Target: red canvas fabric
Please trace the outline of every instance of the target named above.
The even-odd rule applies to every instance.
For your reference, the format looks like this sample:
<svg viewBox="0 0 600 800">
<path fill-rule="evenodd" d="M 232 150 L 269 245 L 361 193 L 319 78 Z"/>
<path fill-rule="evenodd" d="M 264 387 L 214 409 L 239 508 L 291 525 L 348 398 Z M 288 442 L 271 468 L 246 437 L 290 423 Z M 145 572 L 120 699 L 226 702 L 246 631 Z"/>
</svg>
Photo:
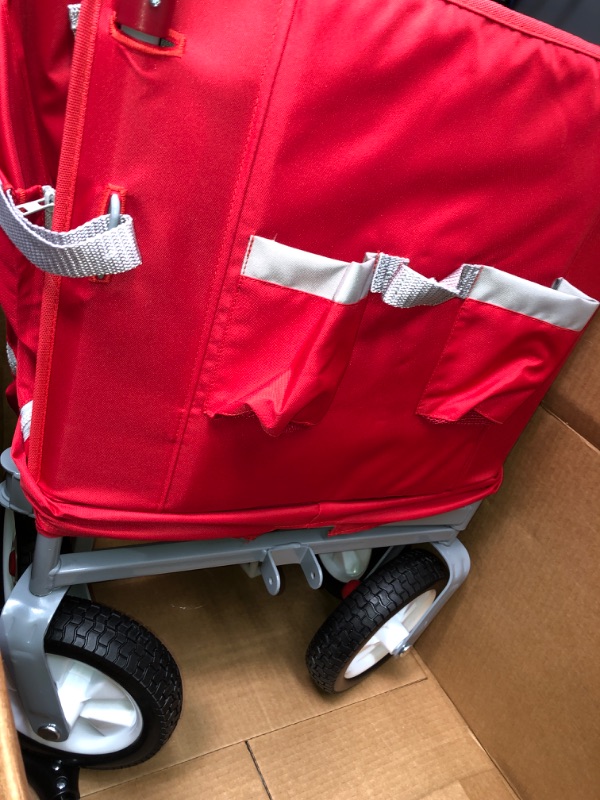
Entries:
<svg viewBox="0 0 600 800">
<path fill-rule="evenodd" d="M 33 3 L 29 0 L 4 0 L 0 5 L 0 182 L 3 188 L 13 187 L 16 199 L 21 203 L 40 196 L 39 184 L 55 185 L 63 128 L 73 42 L 66 9 L 61 0 L 48 0 L 43 3 Z M 26 261 L 4 235 L 0 233 L 0 303 L 6 318 L 8 342 L 17 357 L 20 366 L 18 383 L 9 388 L 9 399 L 16 408 L 29 401 L 33 395 L 41 303 L 44 279 L 42 274 Z M 43 223 L 39 215 L 36 222 Z"/>
<path fill-rule="evenodd" d="M 205 411 L 210 417 L 238 415 L 251 412 L 255 414 L 264 430 L 272 435 L 280 435 L 293 423 L 300 425 L 313 425 L 319 422 L 327 412 L 348 365 L 367 300 L 345 306 L 314 295 L 248 278 L 240 277 L 215 374 L 209 378 Z"/>
<path fill-rule="evenodd" d="M 31 309 L 35 375 L 31 436 L 25 443 L 18 432 L 13 451 L 43 532 L 167 539 L 249 536 L 279 528 L 334 524 L 341 531 L 437 513 L 480 499 L 499 487 L 503 462 L 579 334 L 460 298 L 433 307 L 393 308 L 374 293 L 352 307 L 332 308 L 327 300 L 240 276 L 249 240 L 256 235 L 329 258 L 359 262 L 367 251 L 407 257 L 418 272 L 441 281 L 463 263 L 487 264 L 548 288 L 561 275 L 590 296 L 600 297 L 598 262 L 600 195 L 600 49 L 486 0 L 406 0 L 399 2 L 323 0 L 178 0 L 172 24 L 173 52 L 129 42 L 116 29 L 112 2 L 84 1 L 75 47 L 59 167 L 54 228 L 65 231 L 104 211 L 110 187 L 119 187 L 134 220 L 143 264 L 106 282 L 46 278 L 39 316 Z M 47 142 L 56 136 L 58 118 L 50 116 Z M 35 113 L 45 117 L 49 105 L 41 103 Z M 27 175 L 23 187 L 43 181 Z"/>
<path fill-rule="evenodd" d="M 451 423 L 469 419 L 468 415 L 474 413 L 492 422 L 501 424 L 507 421 L 539 386 L 547 384 L 578 339 L 579 333 L 499 307 L 467 298 L 462 305 L 441 355 L 417 407 L 417 413 L 436 421 Z M 471 421 L 485 421 L 472 416 Z"/>
</svg>

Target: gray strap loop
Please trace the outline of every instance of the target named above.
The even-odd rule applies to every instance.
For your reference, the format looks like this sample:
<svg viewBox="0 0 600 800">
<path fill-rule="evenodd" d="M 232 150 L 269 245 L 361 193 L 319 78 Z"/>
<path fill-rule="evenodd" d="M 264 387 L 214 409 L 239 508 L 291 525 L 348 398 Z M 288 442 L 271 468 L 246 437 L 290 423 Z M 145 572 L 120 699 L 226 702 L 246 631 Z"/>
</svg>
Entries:
<svg viewBox="0 0 600 800">
<path fill-rule="evenodd" d="M 380 253 L 371 287 L 372 291 L 379 293 L 386 304 L 401 308 L 411 308 L 417 306 L 434 306 L 456 297 L 463 298 L 467 297 L 482 266 L 477 265 L 464 265 L 449 276 L 441 281 L 425 277 L 408 266 L 409 260 Z"/>
<path fill-rule="evenodd" d="M 0 226 L 11 241 L 27 259 L 44 271 L 61 277 L 92 277 L 96 275 L 117 274 L 131 270 L 142 263 L 135 236 L 132 217 L 121 214 L 119 226 L 109 229 L 109 215 L 100 216 L 68 232 L 55 232 L 33 224 L 18 210 L 9 192 L 0 191 Z"/>
<path fill-rule="evenodd" d="M 81 2 L 76 4 L 69 4 L 67 5 L 69 21 L 72 32 L 75 36 L 77 30 L 81 7 Z"/>
<path fill-rule="evenodd" d="M 6 354 L 9 367 L 13 377 L 16 376 L 17 366 L 17 360 L 14 351 L 8 342 L 6 342 Z"/>
</svg>

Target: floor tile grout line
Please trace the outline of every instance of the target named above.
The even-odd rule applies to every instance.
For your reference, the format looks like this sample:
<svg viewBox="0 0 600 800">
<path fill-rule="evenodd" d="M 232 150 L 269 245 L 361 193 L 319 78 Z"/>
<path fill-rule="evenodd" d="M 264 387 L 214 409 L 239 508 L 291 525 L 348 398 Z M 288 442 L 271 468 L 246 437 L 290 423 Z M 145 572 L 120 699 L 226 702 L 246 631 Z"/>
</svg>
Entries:
<svg viewBox="0 0 600 800">
<path fill-rule="evenodd" d="M 162 772 L 188 764 L 196 760 L 225 750 L 231 747 L 236 747 L 243 743 L 248 743 L 274 733 L 286 730 L 295 726 L 359 704 L 423 682 L 430 678 L 426 673 L 423 676 L 409 682 L 350 703 L 333 708 L 316 715 L 310 716 L 292 723 L 252 736 L 248 739 L 242 738 L 211 750 L 190 757 L 151 771 L 93 791 L 82 795 L 82 800 L 92 797 L 101 793 L 153 775 L 157 775 Z"/>
<path fill-rule="evenodd" d="M 273 800 L 273 798 L 268 787 L 259 765 L 256 757 L 251 747 L 250 743 L 247 739 L 245 742 L 248 751 L 251 757 L 257 772 L 259 776 L 269 800 Z"/>
</svg>

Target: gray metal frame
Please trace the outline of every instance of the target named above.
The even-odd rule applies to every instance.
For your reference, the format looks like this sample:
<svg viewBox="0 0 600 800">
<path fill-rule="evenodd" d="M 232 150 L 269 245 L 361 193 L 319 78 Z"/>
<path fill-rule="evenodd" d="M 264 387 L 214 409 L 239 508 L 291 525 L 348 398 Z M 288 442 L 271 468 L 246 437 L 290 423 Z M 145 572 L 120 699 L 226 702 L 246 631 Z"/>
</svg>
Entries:
<svg viewBox="0 0 600 800">
<path fill-rule="evenodd" d="M 368 548 L 398 548 L 406 545 L 431 543 L 448 566 L 449 582 L 411 635 L 403 650 L 410 646 L 465 579 L 469 569 L 469 556 L 456 535 L 468 525 L 479 504 L 475 503 L 455 511 L 412 522 L 381 526 L 365 532 L 331 536 L 329 528 L 285 530 L 265 534 L 252 541 L 229 539 L 203 541 L 163 542 L 65 554 L 61 554 L 61 538 L 52 539 L 38 535 L 32 565 L 17 582 L 0 615 L 0 645 L 11 681 L 18 692 L 21 705 L 34 733 L 49 741 L 65 741 L 70 733 L 44 654 L 44 637 L 52 618 L 65 594 L 73 587 L 96 582 L 240 564 L 258 563 L 267 590 L 275 596 L 281 588 L 280 564 L 299 564 L 311 588 L 320 588 L 323 578 L 321 565 L 316 555 Z M 24 514 L 32 512 L 20 489 L 18 471 L 4 453 L 1 461 L 8 474 L 7 481 L 0 486 L 0 504 Z"/>
</svg>

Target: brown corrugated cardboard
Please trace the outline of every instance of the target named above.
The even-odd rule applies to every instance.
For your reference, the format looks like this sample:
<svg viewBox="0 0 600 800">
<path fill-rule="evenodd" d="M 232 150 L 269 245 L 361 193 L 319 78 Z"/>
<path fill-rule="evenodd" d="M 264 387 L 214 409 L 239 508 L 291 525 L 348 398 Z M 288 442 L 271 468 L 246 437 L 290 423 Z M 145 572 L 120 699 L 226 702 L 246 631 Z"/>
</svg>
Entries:
<svg viewBox="0 0 600 800">
<path fill-rule="evenodd" d="M 385 798 L 403 800 L 512 800 L 516 797 L 472 736 L 435 681 L 436 676 L 472 729 L 524 800 L 597 800 L 600 795 L 600 725 L 599 718 L 600 600 L 596 588 L 600 549 L 600 454 L 579 433 L 600 444 L 600 385 L 593 351 L 600 343 L 599 317 L 544 403 L 566 420 L 567 424 L 541 409 L 509 459 L 503 490 L 485 503 L 464 539 L 474 563 L 470 578 L 418 646 L 431 671 L 412 656 L 390 665 L 353 692 L 334 698 L 321 696 L 311 685 L 302 663 L 306 643 L 334 604 L 325 594 L 308 591 L 297 569 L 288 571 L 288 591 L 276 600 L 236 568 L 146 579 L 98 587 L 98 599 L 133 615 L 153 628 L 173 651 L 182 669 L 186 692 L 185 714 L 171 742 L 154 760 L 133 769 L 83 775 L 82 792 L 102 800 L 161 800 L 202 796 L 232 800 L 321 800 Z M 0 799 L 27 800 L 18 770 L 18 752 L 10 747 L 11 766 L 0 769 Z M 4 749 L 11 736 L 3 725 L 0 740 Z"/>
<path fill-rule="evenodd" d="M 420 800 L 470 800 L 460 782 L 454 782 L 454 783 L 442 789 L 437 790 L 423 798 Z"/>
<path fill-rule="evenodd" d="M 133 780 L 107 790 L 94 794 L 94 800 L 180 800 L 194 800 L 199 797 L 208 800 L 269 800 L 269 796 L 256 769 L 251 756 L 245 744 L 239 744 L 192 760 L 184 764 Z"/>
<path fill-rule="evenodd" d="M 137 768 L 106 773 L 83 772 L 82 794 L 102 800 L 150 800 L 204 797 L 214 800 L 282 800 L 289 798 L 357 800 L 370 797 L 412 800 L 481 800 L 470 792 L 468 782 L 495 773 L 498 783 L 491 784 L 484 800 L 513 800 L 486 756 L 429 672 L 423 671 L 414 655 L 386 665 L 378 676 L 357 690 L 336 698 L 321 695 L 308 680 L 302 656 L 307 637 L 333 603 L 327 596 L 309 591 L 298 569 L 289 572 L 287 592 L 276 601 L 268 596 L 260 582 L 250 582 L 239 569 L 152 578 L 145 581 L 117 583 L 102 588 L 117 605 L 151 621 L 179 658 L 187 691 L 186 715 L 163 754 Z M 27 796 L 3 792 L 0 800 L 27 800 Z M 237 737 L 242 743 L 224 747 L 223 741 Z M 291 785 L 280 779 L 287 768 Z"/>
<path fill-rule="evenodd" d="M 501 775 L 495 768 L 486 772 L 481 773 L 462 779 L 461 784 L 467 795 L 470 800 L 505 800 L 516 800 L 516 796 L 509 787 Z"/>
<path fill-rule="evenodd" d="M 463 779 L 428 795 L 420 800 L 516 800 L 516 796 L 511 791 L 496 770 L 490 770 Z"/>
<path fill-rule="evenodd" d="M 296 800 L 363 800 L 389 798 L 402 800 L 516 800 L 501 777 L 433 678 L 315 716 L 296 724 L 291 722 L 275 732 L 131 780 L 131 771 L 115 773 L 123 782 L 92 795 L 93 800 L 159 800 L 202 797 L 227 800 Z"/>
<path fill-rule="evenodd" d="M 28 800 L 29 796 L 16 734 L 14 730 L 12 714 L 5 682 L 5 678 L 2 660 L 0 657 L 0 800 Z"/>
<path fill-rule="evenodd" d="M 468 776 L 489 770 L 491 763 L 489 758 L 469 732 L 451 704 L 434 681 L 427 680 L 252 740 L 250 746 L 272 796 L 278 800 L 312 800 L 318 796 L 332 800 L 368 800 L 392 797 L 396 800 L 419 800 Z"/>
<path fill-rule="evenodd" d="M 600 372 L 598 361 L 600 350 L 600 314 L 597 314 L 545 398 L 544 405 L 553 413 L 565 421 L 568 425 L 598 448 L 600 447 Z"/>
<path fill-rule="evenodd" d="M 598 661 L 600 654 L 600 595 L 597 590 L 600 555 L 600 453 L 561 421 L 540 409 L 509 460 L 503 488 L 496 497 L 488 499 L 463 537 L 474 564 L 468 581 L 422 638 L 417 649 L 478 737 L 524 800 L 596 800 L 600 795 L 600 687 Z"/>
<path fill-rule="evenodd" d="M 301 721 L 424 678 L 424 672 L 412 656 L 395 662 L 350 693 L 334 697 L 317 692 L 304 666 L 305 649 L 312 636 L 335 605 L 335 601 L 323 592 L 313 592 L 307 586 L 298 567 L 287 569 L 287 590 L 275 599 L 268 595 L 261 579 L 252 580 L 236 567 L 106 584 L 96 589 L 96 599 L 129 614 L 147 625 L 164 641 L 176 658 L 184 678 L 184 711 L 175 735 L 157 757 L 144 764 L 126 771 L 84 773 L 82 790 L 88 792 L 170 766 L 204 754 Z"/>
</svg>

